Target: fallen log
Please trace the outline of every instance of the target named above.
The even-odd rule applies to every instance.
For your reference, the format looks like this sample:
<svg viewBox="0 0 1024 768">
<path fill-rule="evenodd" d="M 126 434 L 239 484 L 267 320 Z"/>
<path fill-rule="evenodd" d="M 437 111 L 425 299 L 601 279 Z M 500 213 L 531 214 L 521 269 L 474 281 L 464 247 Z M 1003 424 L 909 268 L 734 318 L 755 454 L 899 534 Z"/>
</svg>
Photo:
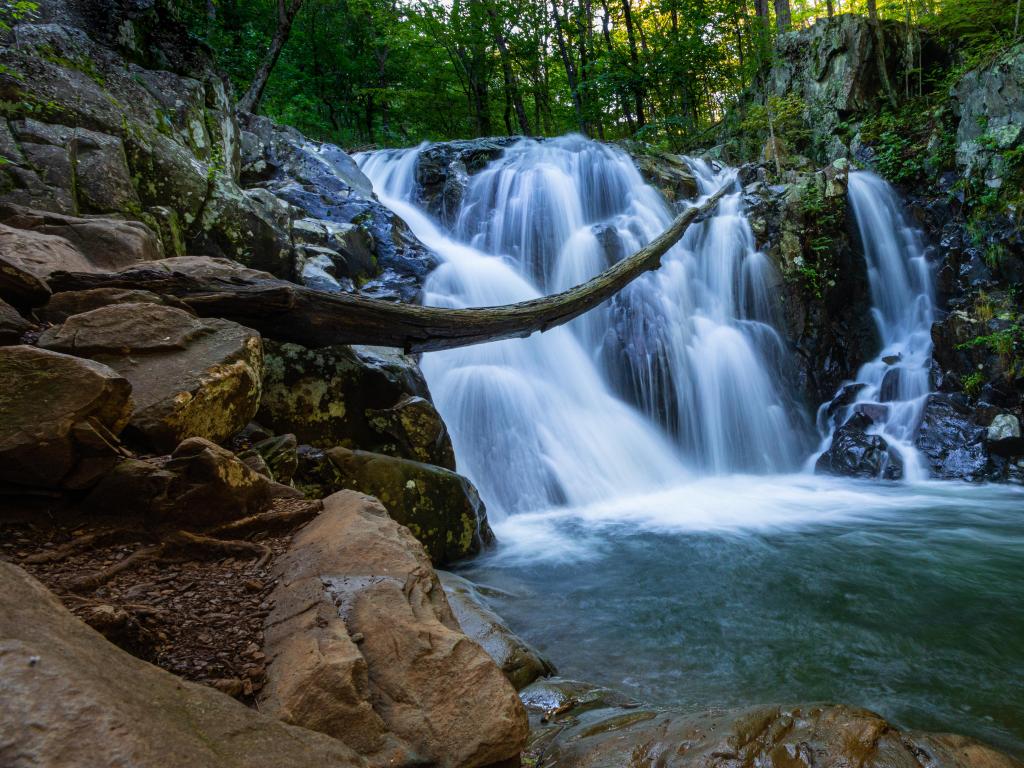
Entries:
<svg viewBox="0 0 1024 768">
<path fill-rule="evenodd" d="M 326 293 L 281 280 L 227 280 L 196 277 L 176 272 L 137 268 L 114 273 L 54 273 L 48 280 L 53 292 L 99 288 L 140 288 L 181 299 L 200 316 L 226 318 L 252 328 L 270 338 L 316 348 L 338 344 L 362 344 L 403 348 L 410 352 L 434 351 L 529 335 L 561 325 L 602 304 L 642 274 L 660 267 L 661 258 L 699 216 L 711 211 L 725 193 L 724 188 L 679 215 L 655 240 L 590 280 L 565 291 L 540 298 L 502 306 L 458 309 L 394 303 L 347 293 Z"/>
</svg>

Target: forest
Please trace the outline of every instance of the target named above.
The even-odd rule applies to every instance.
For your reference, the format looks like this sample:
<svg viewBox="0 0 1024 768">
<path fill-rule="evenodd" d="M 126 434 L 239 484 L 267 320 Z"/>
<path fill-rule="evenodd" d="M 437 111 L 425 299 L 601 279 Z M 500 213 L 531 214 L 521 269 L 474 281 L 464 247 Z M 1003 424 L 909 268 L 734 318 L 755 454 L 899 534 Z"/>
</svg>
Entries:
<svg viewBox="0 0 1024 768">
<path fill-rule="evenodd" d="M 922 36 L 956 41 L 970 65 L 1014 39 L 1019 25 L 1019 4 L 972 0 L 773 0 L 561 0 L 454 0 L 445 3 L 401 0 L 191 0 L 184 5 L 190 27 L 214 52 L 251 109 L 258 100 L 264 113 L 316 137 L 350 147 L 407 145 L 429 140 L 505 135 L 553 136 L 573 131 L 604 140 L 630 138 L 677 151 L 707 143 L 708 134 L 745 93 L 756 97 L 765 90 L 761 78 L 773 57 L 775 37 L 840 13 L 866 14 L 877 23 L 900 23 Z M 948 76 L 946 71 L 925 71 L 911 49 L 904 76 L 928 91 Z M 271 73 L 258 99 L 248 92 L 260 69 Z M 281 57 L 267 70 L 267 52 Z M 902 80 L 889 86 L 904 89 Z"/>
</svg>

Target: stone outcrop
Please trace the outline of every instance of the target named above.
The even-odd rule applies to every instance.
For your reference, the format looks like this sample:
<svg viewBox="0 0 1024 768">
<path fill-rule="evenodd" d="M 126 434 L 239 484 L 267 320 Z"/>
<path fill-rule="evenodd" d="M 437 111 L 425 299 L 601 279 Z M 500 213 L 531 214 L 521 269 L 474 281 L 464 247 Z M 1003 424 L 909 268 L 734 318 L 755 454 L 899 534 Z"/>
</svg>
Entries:
<svg viewBox="0 0 1024 768">
<path fill-rule="evenodd" d="M 132 412 L 131 385 L 127 379 L 101 363 L 26 346 L 0 347 L 0 471 L 0 482 L 18 486 L 71 487 L 89 486 L 116 461 L 116 436 L 126 424 Z"/>
<path fill-rule="evenodd" d="M 867 433 L 874 421 L 866 414 L 857 412 L 834 432 L 831 445 L 819 458 L 815 465 L 815 472 L 820 473 L 873 479 L 882 478 L 893 480 L 903 478 L 903 465 L 899 454 L 891 448 L 883 437 Z"/>
<path fill-rule="evenodd" d="M 360 768 L 367 763 L 342 743 L 318 733 L 292 727 L 246 707 L 211 688 L 184 681 L 122 651 L 70 614 L 50 592 L 19 568 L 0 561 L 0 578 L 5 586 L 0 595 L 0 739 L 0 763 L 11 768 L 78 768 L 84 765 L 129 765 L 141 768 L 302 768 Z"/>
<path fill-rule="evenodd" d="M 408 527 L 426 549 L 432 561 L 440 566 L 481 552 L 493 543 L 494 538 L 487 521 L 485 507 L 472 483 L 462 475 L 436 466 L 369 452 L 337 447 L 326 451 L 326 462 L 320 463 L 319 480 L 323 487 L 331 491 L 344 488 L 354 489 L 378 498 L 397 522 Z"/>
<path fill-rule="evenodd" d="M 262 377 L 262 344 L 258 333 L 226 320 L 197 318 L 182 309 L 150 303 L 110 305 L 69 317 L 64 324 L 47 330 L 40 339 L 40 345 L 48 349 L 88 357 L 110 366 L 131 381 L 135 405 L 130 428 L 158 450 L 170 451 L 183 439 L 196 436 L 220 442 L 234 434 L 252 419 L 259 403 Z"/>
<path fill-rule="evenodd" d="M 295 536 L 291 548 L 277 563 L 279 585 L 271 596 L 275 607 L 266 624 L 266 651 L 271 663 L 260 709 L 289 722 L 327 733 L 367 756 L 374 765 L 415 757 L 446 768 L 473 768 L 516 758 L 526 740 L 527 724 L 522 705 L 502 673 L 481 648 L 461 632 L 421 545 L 374 500 L 349 490 L 324 499 L 324 512 Z"/>
<path fill-rule="evenodd" d="M 337 346 L 310 350 L 298 345 L 267 342 L 263 394 L 257 420 L 276 432 L 295 434 L 299 442 L 326 449 L 337 446 L 353 447 L 434 464 L 449 469 L 455 469 L 454 453 L 444 424 L 430 401 L 426 383 L 414 360 L 391 349 Z"/>
<path fill-rule="evenodd" d="M 500 137 L 436 143 L 429 146 L 420 152 L 417 158 L 415 173 L 419 199 L 429 213 L 447 227 L 454 224 L 471 175 L 483 169 L 491 161 L 501 156 L 506 148 L 519 140 L 514 137 Z"/>
<path fill-rule="evenodd" d="M 664 152 L 652 152 L 647 151 L 632 153 L 633 161 L 646 182 L 658 189 L 670 203 L 693 199 L 697 194 L 698 190 L 695 177 L 682 156 Z"/>
<path fill-rule="evenodd" d="M 492 658 L 516 689 L 520 690 L 539 678 L 557 674 L 554 666 L 537 651 L 511 631 L 500 617 L 487 604 L 486 599 L 479 587 L 466 579 L 453 573 L 441 571 L 438 575 L 452 610 L 463 632 L 478 643 Z"/>
<path fill-rule="evenodd" d="M 724 768 L 809 768 L 813 766 L 932 766 L 936 768 L 1017 768 L 1020 762 L 967 738 L 945 734 L 901 732 L 871 711 L 838 705 L 764 707 L 741 711 L 714 711 L 698 715 L 622 708 L 592 712 L 584 718 L 573 717 L 573 710 L 553 712 L 553 723 L 538 741 L 534 756 L 541 764 L 570 768 L 606 766 L 633 768 L 655 764 L 669 768 L 709 767 Z"/>
</svg>

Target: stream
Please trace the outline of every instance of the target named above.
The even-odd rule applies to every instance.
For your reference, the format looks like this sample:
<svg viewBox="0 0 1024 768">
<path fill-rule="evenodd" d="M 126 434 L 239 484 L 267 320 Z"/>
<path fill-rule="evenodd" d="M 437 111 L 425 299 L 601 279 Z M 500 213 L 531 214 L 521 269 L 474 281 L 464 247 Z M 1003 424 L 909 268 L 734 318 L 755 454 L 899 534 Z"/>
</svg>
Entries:
<svg viewBox="0 0 1024 768">
<path fill-rule="evenodd" d="M 779 702 L 833 701 L 868 707 L 903 727 L 964 733 L 1024 755 L 1024 488 L 927 481 L 912 444 L 928 384 L 933 283 L 919 234 L 903 221 L 898 198 L 886 182 L 866 172 L 851 173 L 850 198 L 864 244 L 881 352 L 854 377 L 860 393 L 850 406 L 883 413 L 872 432 L 885 436 L 903 463 L 905 482 L 853 480 L 812 474 L 814 459 L 828 446 L 834 425 L 815 420 L 785 389 L 790 354 L 778 328 L 777 273 L 755 244 L 734 170 L 692 160 L 700 197 L 728 188 L 714 216 L 689 230 L 656 272 L 644 276 L 598 310 L 542 335 L 424 355 L 421 366 L 452 436 L 460 470 L 477 484 L 500 542 L 497 550 L 464 566 L 463 575 L 495 590 L 490 601 L 512 628 L 549 657 L 563 675 L 616 687 L 647 703 L 695 710 Z M 621 150 L 573 136 L 540 142 L 522 139 L 466 182 L 455 223 L 446 230 L 421 208 L 414 179 L 418 149 L 374 152 L 356 157 L 379 195 L 443 261 L 425 285 L 425 303 L 456 307 L 499 304 L 541 296 L 584 281 L 661 232 L 675 214 Z"/>
</svg>

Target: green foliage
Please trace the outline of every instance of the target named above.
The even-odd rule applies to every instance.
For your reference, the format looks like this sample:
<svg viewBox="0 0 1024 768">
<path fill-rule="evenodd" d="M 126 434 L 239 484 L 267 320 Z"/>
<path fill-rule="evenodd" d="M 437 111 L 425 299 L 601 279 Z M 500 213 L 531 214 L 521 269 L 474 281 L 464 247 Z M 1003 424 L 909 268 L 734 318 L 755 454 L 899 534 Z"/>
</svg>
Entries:
<svg viewBox="0 0 1024 768">
<path fill-rule="evenodd" d="M 789 151 L 801 153 L 806 152 L 809 147 L 811 139 L 811 133 L 808 117 L 808 104 L 796 94 L 787 94 L 783 96 L 770 96 L 764 104 L 754 104 L 748 109 L 739 126 L 739 133 L 745 145 L 744 154 L 748 156 L 756 156 L 774 132 L 775 137 Z"/>
<path fill-rule="evenodd" d="M 980 393 L 981 389 L 987 379 L 982 372 L 976 371 L 963 378 L 961 383 L 963 392 L 971 397 L 977 397 Z"/>
<path fill-rule="evenodd" d="M 800 189 L 800 212 L 803 236 L 801 240 L 803 247 L 801 256 L 788 269 L 785 276 L 788 280 L 799 282 L 808 294 L 819 300 L 824 298 L 828 290 L 836 285 L 838 270 L 835 255 L 838 246 L 837 235 L 842 231 L 845 212 L 843 197 L 828 198 L 824 193 L 823 179 L 818 175 L 804 182 Z"/>
<path fill-rule="evenodd" d="M 0 0 L 0 31 L 5 31 L 10 30 L 12 25 L 24 20 L 30 20 L 37 12 L 39 7 L 38 3 L 30 0 Z"/>
</svg>

